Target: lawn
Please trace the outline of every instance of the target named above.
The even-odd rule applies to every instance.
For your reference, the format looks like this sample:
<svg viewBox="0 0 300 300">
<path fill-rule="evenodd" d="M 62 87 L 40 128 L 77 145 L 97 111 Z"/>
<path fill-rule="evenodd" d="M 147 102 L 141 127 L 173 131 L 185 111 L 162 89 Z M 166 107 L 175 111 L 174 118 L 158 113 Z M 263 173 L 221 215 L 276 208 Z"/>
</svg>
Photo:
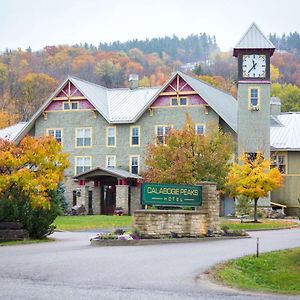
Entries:
<svg viewBox="0 0 300 300">
<path fill-rule="evenodd" d="M 99 229 L 108 229 L 115 228 L 132 227 L 132 217 L 128 216 L 117 216 L 95 215 L 90 215 L 88 216 L 61 216 L 57 217 L 53 224 L 56 225 L 56 229 L 59 230 L 74 231 L 78 230 Z"/>
<path fill-rule="evenodd" d="M 213 271 L 214 277 L 219 280 L 228 285 L 244 289 L 291 294 L 300 294 L 300 248 L 291 249 L 261 254 L 258 258 L 254 256 L 243 257 L 236 260 L 232 260 L 222 265 L 217 266 Z"/>
<path fill-rule="evenodd" d="M 95 229 L 108 229 L 128 227 L 132 226 L 132 216 L 117 216 L 95 215 L 89 216 L 60 216 L 55 220 L 54 225 L 56 225 L 56 229 L 59 230 L 73 231 Z M 241 224 L 239 220 L 226 220 L 222 219 L 221 226 L 225 225 L 232 229 L 256 230 L 263 229 L 289 227 L 297 224 L 293 221 L 277 220 L 271 220 L 265 219 L 259 220 L 263 223 L 245 223 Z"/>
<path fill-rule="evenodd" d="M 259 223 L 252 223 L 250 220 L 244 221 L 246 223 L 241 223 L 240 220 L 230 220 L 222 219 L 221 222 L 221 226 L 228 226 L 230 229 L 235 230 L 257 230 L 272 229 L 289 227 L 297 225 L 296 221 L 291 220 L 287 220 L 261 219 L 260 218 Z"/>
</svg>

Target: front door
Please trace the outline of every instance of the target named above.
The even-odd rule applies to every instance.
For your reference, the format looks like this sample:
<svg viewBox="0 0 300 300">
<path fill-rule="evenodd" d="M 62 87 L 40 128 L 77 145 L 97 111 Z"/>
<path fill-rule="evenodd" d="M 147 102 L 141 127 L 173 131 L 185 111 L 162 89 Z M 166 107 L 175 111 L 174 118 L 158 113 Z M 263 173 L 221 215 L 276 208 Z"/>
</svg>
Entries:
<svg viewBox="0 0 300 300">
<path fill-rule="evenodd" d="M 110 215 L 111 215 L 114 213 L 116 202 L 116 190 L 115 186 L 103 186 L 103 190 L 101 202 L 101 214 Z"/>
</svg>

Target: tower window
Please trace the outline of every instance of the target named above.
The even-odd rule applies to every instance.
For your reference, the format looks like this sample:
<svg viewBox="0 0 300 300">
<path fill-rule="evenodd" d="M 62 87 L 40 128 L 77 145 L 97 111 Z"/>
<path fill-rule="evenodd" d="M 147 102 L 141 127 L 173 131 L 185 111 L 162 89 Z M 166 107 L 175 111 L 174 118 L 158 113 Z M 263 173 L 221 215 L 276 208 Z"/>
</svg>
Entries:
<svg viewBox="0 0 300 300">
<path fill-rule="evenodd" d="M 258 88 L 250 88 L 249 99 L 250 105 L 250 109 L 255 111 L 259 110 L 259 92 Z"/>
</svg>

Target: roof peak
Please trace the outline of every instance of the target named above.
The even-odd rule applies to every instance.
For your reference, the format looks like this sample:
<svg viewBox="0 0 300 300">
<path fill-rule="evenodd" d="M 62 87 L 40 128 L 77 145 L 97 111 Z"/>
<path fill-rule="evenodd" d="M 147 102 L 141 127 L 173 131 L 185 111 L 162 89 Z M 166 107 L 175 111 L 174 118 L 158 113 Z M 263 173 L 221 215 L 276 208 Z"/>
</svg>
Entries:
<svg viewBox="0 0 300 300">
<path fill-rule="evenodd" d="M 240 49 L 270 49 L 273 53 L 275 49 L 275 47 L 271 41 L 267 38 L 255 22 L 253 22 L 247 30 L 234 48 L 234 56 L 237 56 L 238 52 L 237 50 Z"/>
</svg>

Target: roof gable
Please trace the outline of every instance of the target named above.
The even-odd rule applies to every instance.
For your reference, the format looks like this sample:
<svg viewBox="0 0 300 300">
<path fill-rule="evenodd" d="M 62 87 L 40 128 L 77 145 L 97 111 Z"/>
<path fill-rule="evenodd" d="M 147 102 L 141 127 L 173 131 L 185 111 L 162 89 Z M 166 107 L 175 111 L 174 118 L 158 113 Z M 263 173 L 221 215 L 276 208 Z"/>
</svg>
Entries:
<svg viewBox="0 0 300 300">
<path fill-rule="evenodd" d="M 253 22 L 234 48 L 234 56 L 238 56 L 238 50 L 241 49 L 269 49 L 271 50 L 271 54 L 273 54 L 275 47 L 269 39 L 265 36 L 257 25 Z"/>
</svg>

